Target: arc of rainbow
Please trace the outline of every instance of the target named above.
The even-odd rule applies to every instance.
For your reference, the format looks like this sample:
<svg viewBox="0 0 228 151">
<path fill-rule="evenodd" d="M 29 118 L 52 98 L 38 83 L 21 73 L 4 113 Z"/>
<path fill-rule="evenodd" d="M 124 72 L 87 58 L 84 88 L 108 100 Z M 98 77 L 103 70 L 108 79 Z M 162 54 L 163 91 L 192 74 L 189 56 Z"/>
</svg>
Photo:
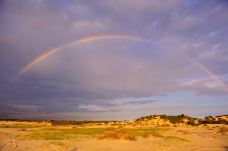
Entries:
<svg viewBox="0 0 228 151">
<path fill-rule="evenodd" d="M 220 78 L 220 77 L 211 71 L 210 68 L 209 68 L 205 65 L 198 61 L 192 58 L 188 55 L 180 52 L 182 55 L 184 57 L 189 60 L 189 61 L 200 69 L 204 72 L 208 74 L 206 75 L 209 75 L 211 79 L 214 79 L 218 84 L 218 85 L 222 87 L 224 91 L 228 93 L 228 88 Z M 192 80 L 195 81 L 200 81 L 200 79 L 196 79 L 198 80 Z M 183 83 L 186 84 L 186 82 Z"/>
<path fill-rule="evenodd" d="M 120 39 L 135 40 L 144 41 L 148 43 L 152 43 L 150 40 L 143 38 L 135 36 L 123 35 L 116 35 L 110 34 L 112 35 L 98 35 L 90 36 L 78 39 L 68 43 L 66 43 L 58 47 L 52 48 L 45 51 L 45 52 L 38 56 L 22 68 L 18 73 L 19 76 L 23 74 L 27 71 L 32 68 L 32 66 L 36 64 L 42 60 L 55 53 L 61 50 L 66 47 L 75 45 L 82 44 L 88 42 L 97 40 L 112 39 Z M 209 69 L 199 62 L 193 59 L 185 54 L 183 54 L 186 58 L 190 59 L 191 62 L 197 66 L 203 71 L 209 75 L 212 78 L 218 82 L 220 86 L 222 86 L 225 91 L 228 92 L 228 89 L 221 79 Z"/>
<path fill-rule="evenodd" d="M 198 61 L 195 60 L 188 56 L 185 57 L 188 57 L 191 62 L 197 66 L 203 71 L 208 74 L 211 78 L 217 81 L 220 86 L 224 89 L 224 91 L 228 92 L 228 88 L 227 87 L 219 77 L 220 76 L 218 76 L 215 74 L 207 67 Z"/>
<path fill-rule="evenodd" d="M 84 43 L 97 40 L 112 39 L 121 39 L 134 40 L 138 40 L 147 42 L 152 43 L 152 42 L 146 39 L 134 36 L 124 35 L 94 35 L 96 36 L 91 36 L 87 37 L 72 41 L 73 42 L 66 43 L 58 47 L 47 50 L 45 52 L 38 56 L 22 68 L 17 75 L 21 75 L 23 74 L 31 68 L 33 68 L 31 67 L 47 57 L 61 50 L 66 47 L 67 47 Z"/>
</svg>

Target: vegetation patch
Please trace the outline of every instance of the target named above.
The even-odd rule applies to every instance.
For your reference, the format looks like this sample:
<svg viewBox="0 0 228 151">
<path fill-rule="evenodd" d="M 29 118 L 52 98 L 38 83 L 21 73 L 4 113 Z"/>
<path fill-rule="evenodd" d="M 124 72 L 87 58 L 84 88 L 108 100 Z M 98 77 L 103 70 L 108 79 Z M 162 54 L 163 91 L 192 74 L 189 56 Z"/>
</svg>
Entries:
<svg viewBox="0 0 228 151">
<path fill-rule="evenodd" d="M 62 142 L 50 142 L 50 144 L 61 146 L 62 146 L 66 145 Z"/>
<path fill-rule="evenodd" d="M 23 129 L 28 128 L 37 128 L 41 126 L 37 125 L 27 124 L 22 124 L 17 123 L 13 124 L 2 124 L 1 123 L 0 128 L 25 128 Z"/>
<path fill-rule="evenodd" d="M 41 128 L 43 129 L 38 129 L 35 131 L 30 131 L 29 134 L 22 136 L 26 139 L 45 140 L 59 140 L 70 139 L 80 137 L 87 137 L 103 139 L 119 139 L 132 140 L 136 140 L 137 137 L 147 137 L 151 136 L 158 137 L 163 137 L 162 133 L 169 129 L 163 128 L 107 128 L 69 128 L 65 129 L 61 128 Z"/>
<path fill-rule="evenodd" d="M 130 134 L 126 131 L 122 129 L 110 129 L 106 131 L 103 136 L 97 138 L 102 139 L 106 139 L 117 140 L 122 139 L 132 141 L 136 141 L 137 139 L 136 137 Z"/>
<path fill-rule="evenodd" d="M 43 140 L 41 139 L 48 140 L 59 140 L 75 138 L 80 136 L 91 137 L 95 137 L 104 133 L 105 129 L 101 128 L 80 128 L 62 129 L 53 128 L 50 128 L 46 129 L 42 129 L 38 130 L 35 132 L 29 134 L 25 136 L 28 139 L 38 139 Z"/>
<path fill-rule="evenodd" d="M 162 135 L 160 135 L 169 129 L 167 128 L 140 128 L 132 129 L 128 128 L 130 129 L 125 129 L 125 131 L 134 136 L 146 137 L 151 136 L 158 137 L 162 137 Z"/>
</svg>

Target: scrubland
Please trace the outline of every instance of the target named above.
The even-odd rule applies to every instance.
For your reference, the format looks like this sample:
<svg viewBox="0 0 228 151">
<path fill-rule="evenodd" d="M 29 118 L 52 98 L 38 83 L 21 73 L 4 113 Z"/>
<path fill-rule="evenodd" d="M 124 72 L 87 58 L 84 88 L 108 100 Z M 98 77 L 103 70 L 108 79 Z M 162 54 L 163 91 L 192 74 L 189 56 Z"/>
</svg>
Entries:
<svg viewBox="0 0 228 151">
<path fill-rule="evenodd" d="M 131 121 L 86 121 L 82 122 L 66 121 L 38 121 L 34 122 L 28 121 L 8 121 L 4 120 L 0 121 L 0 150 L 7 151 L 15 150 L 16 151 L 64 151 L 196 151 L 194 150 L 203 151 L 228 151 L 228 125 L 223 123 L 215 122 L 207 122 L 210 124 L 206 124 L 205 120 L 201 119 L 201 123 L 194 121 L 188 117 L 184 116 L 175 117 L 151 116 L 147 116 Z"/>
</svg>

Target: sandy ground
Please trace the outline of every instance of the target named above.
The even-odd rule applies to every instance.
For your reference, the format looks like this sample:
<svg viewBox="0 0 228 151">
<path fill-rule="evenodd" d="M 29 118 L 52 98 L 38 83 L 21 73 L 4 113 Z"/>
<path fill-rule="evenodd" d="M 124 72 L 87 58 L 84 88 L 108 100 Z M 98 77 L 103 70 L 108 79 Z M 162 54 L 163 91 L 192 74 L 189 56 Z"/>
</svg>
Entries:
<svg viewBox="0 0 228 151">
<path fill-rule="evenodd" d="M 109 139 L 99 139 L 96 137 L 91 137 L 79 136 L 67 139 L 56 140 L 54 139 L 29 139 L 25 137 L 28 134 L 38 131 L 41 127 L 31 128 L 3 128 L 5 127 L 0 128 L 0 150 L 5 151 L 65 151 L 228 151 L 228 135 L 227 131 L 221 133 L 220 131 L 222 126 L 216 126 L 211 126 L 187 127 L 178 127 L 170 128 L 162 134 L 162 137 L 153 136 L 143 137 L 137 137 L 137 140 L 129 140 L 119 139 L 115 140 Z"/>
</svg>

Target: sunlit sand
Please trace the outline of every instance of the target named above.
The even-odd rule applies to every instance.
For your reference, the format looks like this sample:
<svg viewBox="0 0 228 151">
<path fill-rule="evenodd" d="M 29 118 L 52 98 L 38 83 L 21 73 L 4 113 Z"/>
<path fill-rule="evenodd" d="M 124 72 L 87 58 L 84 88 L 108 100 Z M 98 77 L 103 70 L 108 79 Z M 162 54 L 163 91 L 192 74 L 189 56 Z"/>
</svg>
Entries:
<svg viewBox="0 0 228 151">
<path fill-rule="evenodd" d="M 0 121 L 0 146 L 2 151 L 14 150 L 27 151 L 25 150 L 44 151 L 91 151 L 147 151 L 151 150 L 156 151 L 192 151 L 196 150 L 201 151 L 227 151 L 228 147 L 228 125 L 222 124 L 200 124 L 192 125 L 187 124 L 186 116 L 180 120 L 184 122 L 176 121 L 175 125 L 172 120 L 178 120 L 176 116 L 166 122 L 159 116 L 147 116 L 134 121 L 94 121 L 90 122 L 58 121 L 45 122 L 11 121 Z M 227 119 L 227 115 L 221 118 Z"/>
</svg>

